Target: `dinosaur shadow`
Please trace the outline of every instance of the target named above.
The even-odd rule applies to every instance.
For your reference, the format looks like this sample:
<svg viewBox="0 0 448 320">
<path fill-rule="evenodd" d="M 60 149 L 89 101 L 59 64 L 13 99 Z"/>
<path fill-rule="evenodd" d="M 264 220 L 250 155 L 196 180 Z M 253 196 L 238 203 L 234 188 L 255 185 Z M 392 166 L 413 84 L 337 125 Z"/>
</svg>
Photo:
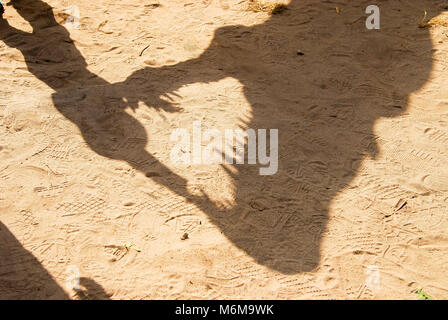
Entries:
<svg viewBox="0 0 448 320">
<path fill-rule="evenodd" d="M 67 294 L 52 277 L 48 272 L 30 252 L 24 248 L 4 224 L 0 222 L 0 300 L 10 300 L 14 299 L 27 300 L 45 299 L 60 300 L 65 300 L 70 298 Z M 80 299 L 92 299 L 92 298 L 105 300 L 111 297 L 105 293 L 103 288 L 93 280 L 88 278 L 80 278 L 79 284 L 80 286 L 76 293 Z"/>
<path fill-rule="evenodd" d="M 28 33 L 13 28 L 6 20 L 0 21 L 0 38 L 10 47 L 19 49 L 24 55 L 29 71 L 54 90 L 53 99 L 55 107 L 68 119 L 77 125 L 90 148 L 101 156 L 125 161 L 141 172 L 157 172 L 149 177 L 200 207 L 232 242 L 259 263 L 285 274 L 313 271 L 319 263 L 321 238 L 327 223 L 330 203 L 339 192 L 348 186 L 356 174 L 363 159 L 377 156 L 378 150 L 373 128 L 375 121 L 383 117 L 396 117 L 406 110 L 409 95 L 422 87 L 428 79 L 432 66 L 432 44 L 428 30 L 416 28 L 425 8 L 432 15 L 439 14 L 442 1 L 425 1 L 426 8 L 401 1 L 380 1 L 382 30 L 366 30 L 364 11 L 371 1 L 349 2 L 342 7 L 342 14 L 337 14 L 331 4 L 322 5 L 326 12 L 315 9 L 315 1 L 292 1 L 284 13 L 272 16 L 265 23 L 253 26 L 230 26 L 217 29 L 211 44 L 198 58 L 159 68 L 144 68 L 133 73 L 125 81 L 111 84 L 88 70 L 86 62 L 74 44 L 65 28 L 57 23 L 50 6 L 39 0 L 16 0 L 11 3 L 21 16 L 31 24 L 34 32 Z M 187 181 L 174 173 L 145 149 L 148 139 L 145 128 L 124 109 L 128 107 L 136 109 L 139 102 L 169 112 L 179 111 L 167 98 L 185 84 L 214 82 L 227 77 L 235 78 L 242 83 L 245 95 L 252 108 L 251 120 L 241 128 L 279 129 L 279 171 L 273 176 L 260 176 L 256 166 L 239 165 L 227 173 L 233 177 L 236 196 L 234 208 L 222 211 L 206 194 L 194 195 L 187 190 Z M 135 139 L 132 151 L 119 147 L 130 137 Z M 263 205 L 251 205 L 262 197 Z M 297 55 L 298 48 L 305 55 Z"/>
</svg>

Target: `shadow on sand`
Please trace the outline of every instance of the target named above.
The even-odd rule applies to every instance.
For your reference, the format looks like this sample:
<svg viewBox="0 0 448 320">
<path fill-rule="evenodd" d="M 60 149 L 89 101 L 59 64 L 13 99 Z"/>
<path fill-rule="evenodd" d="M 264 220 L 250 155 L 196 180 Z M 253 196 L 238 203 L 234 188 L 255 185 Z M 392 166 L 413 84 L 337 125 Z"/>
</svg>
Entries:
<svg viewBox="0 0 448 320">
<path fill-rule="evenodd" d="M 286 274 L 312 271 L 319 264 L 321 238 L 327 223 L 329 206 L 333 198 L 353 180 L 363 159 L 377 157 L 378 151 L 373 125 L 381 117 L 397 117 L 406 110 L 409 95 L 425 84 L 432 68 L 432 44 L 428 30 L 416 27 L 425 8 L 432 17 L 440 12 L 442 1 L 380 1 L 382 30 L 366 30 L 364 10 L 372 1 L 347 1 L 342 8 L 344 15 L 338 15 L 329 1 L 316 5 L 316 0 L 292 1 L 284 13 L 272 16 L 265 23 L 249 27 L 236 25 L 217 29 L 211 45 L 197 58 L 169 66 L 142 69 L 132 74 L 123 82 L 111 83 L 88 71 L 86 62 L 74 44 L 67 30 L 56 22 L 51 6 L 39 0 L 13 0 L 12 4 L 19 14 L 32 25 L 33 33 L 27 33 L 10 26 L 6 20 L 0 21 L 0 39 L 10 47 L 20 50 L 25 58 L 29 71 L 54 90 L 53 99 L 55 107 L 68 119 L 77 125 L 90 148 L 103 157 L 125 161 L 141 172 L 158 172 L 151 179 L 175 192 L 201 208 L 232 242 L 260 264 Z M 137 108 L 138 102 L 170 112 L 179 110 L 165 98 L 186 84 L 217 81 L 226 77 L 235 78 L 243 84 L 245 95 L 252 108 L 252 119 L 241 129 L 279 129 L 279 172 L 271 176 L 260 176 L 255 166 L 239 165 L 231 172 L 236 192 L 236 204 L 232 209 L 223 211 L 205 195 L 193 195 L 188 192 L 186 180 L 173 172 L 145 149 L 148 139 L 145 127 L 123 110 L 127 107 Z M 236 215 L 250 208 L 249 201 L 262 197 L 268 205 L 263 215 L 238 219 Z M 123 150 L 119 147 L 129 137 L 136 138 L 133 150 Z M 295 54 L 299 48 L 304 56 Z"/>
<path fill-rule="evenodd" d="M 48 272 L 30 252 L 24 248 L 4 224 L 0 222 L 0 300 L 7 300 L 11 299 L 18 300 L 52 299 L 63 300 L 71 298 L 67 294 L 52 277 Z M 76 292 L 77 299 L 109 299 L 103 288 L 93 280 L 88 278 L 79 278 L 79 288 Z"/>
</svg>

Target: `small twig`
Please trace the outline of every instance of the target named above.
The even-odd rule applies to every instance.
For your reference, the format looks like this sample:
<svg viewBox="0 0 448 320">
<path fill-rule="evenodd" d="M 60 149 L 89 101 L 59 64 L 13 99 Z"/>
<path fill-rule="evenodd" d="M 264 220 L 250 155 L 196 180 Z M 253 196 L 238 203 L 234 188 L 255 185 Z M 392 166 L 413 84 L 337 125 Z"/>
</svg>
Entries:
<svg viewBox="0 0 448 320">
<path fill-rule="evenodd" d="M 142 56 L 145 50 L 149 48 L 150 46 L 151 45 L 147 45 L 141 52 L 139 55 L 140 56 Z"/>
<path fill-rule="evenodd" d="M 425 21 L 427 16 L 427 12 L 425 9 L 424 14 L 424 16 L 422 20 L 419 25 L 419 28 L 424 28 L 428 26 L 428 23 L 425 23 Z"/>
</svg>

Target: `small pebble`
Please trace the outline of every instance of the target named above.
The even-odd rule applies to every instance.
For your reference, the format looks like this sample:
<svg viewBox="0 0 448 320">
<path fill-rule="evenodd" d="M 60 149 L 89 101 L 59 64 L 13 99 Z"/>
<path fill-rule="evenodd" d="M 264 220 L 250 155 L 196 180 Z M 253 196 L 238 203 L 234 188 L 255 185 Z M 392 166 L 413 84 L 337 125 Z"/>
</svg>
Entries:
<svg viewBox="0 0 448 320">
<path fill-rule="evenodd" d="M 297 50 L 297 55 L 302 56 L 305 54 L 300 50 Z"/>
<path fill-rule="evenodd" d="M 188 233 L 184 233 L 181 238 L 181 240 L 185 240 L 188 239 Z"/>
</svg>

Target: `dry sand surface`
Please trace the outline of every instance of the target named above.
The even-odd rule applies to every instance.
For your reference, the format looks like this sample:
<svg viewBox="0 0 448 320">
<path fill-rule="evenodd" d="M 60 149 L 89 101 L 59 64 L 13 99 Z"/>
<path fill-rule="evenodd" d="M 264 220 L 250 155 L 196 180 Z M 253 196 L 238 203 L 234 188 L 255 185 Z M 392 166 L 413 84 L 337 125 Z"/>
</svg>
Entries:
<svg viewBox="0 0 448 320">
<path fill-rule="evenodd" d="M 435 299 L 448 299 L 448 22 L 448 0 L 390 0 L 373 1 L 291 0 L 287 11 L 274 15 L 247 10 L 248 1 L 234 0 L 123 0 L 119 1 L 15 0 L 8 6 L 0 28 L 0 298 L 143 299 L 416 299 L 415 289 L 421 288 Z M 193 122 L 200 120 L 204 129 L 278 129 L 278 173 L 260 176 L 260 165 L 176 164 L 169 157 L 175 143 L 169 137 L 176 127 L 192 130 Z M 372 3 L 381 7 L 381 30 L 367 30 L 365 8 Z M 67 23 L 66 7 L 76 4 L 80 11 L 79 29 Z M 80 288 L 68 286 L 79 271 Z M 433 22 L 419 28 L 426 11 Z"/>
</svg>

